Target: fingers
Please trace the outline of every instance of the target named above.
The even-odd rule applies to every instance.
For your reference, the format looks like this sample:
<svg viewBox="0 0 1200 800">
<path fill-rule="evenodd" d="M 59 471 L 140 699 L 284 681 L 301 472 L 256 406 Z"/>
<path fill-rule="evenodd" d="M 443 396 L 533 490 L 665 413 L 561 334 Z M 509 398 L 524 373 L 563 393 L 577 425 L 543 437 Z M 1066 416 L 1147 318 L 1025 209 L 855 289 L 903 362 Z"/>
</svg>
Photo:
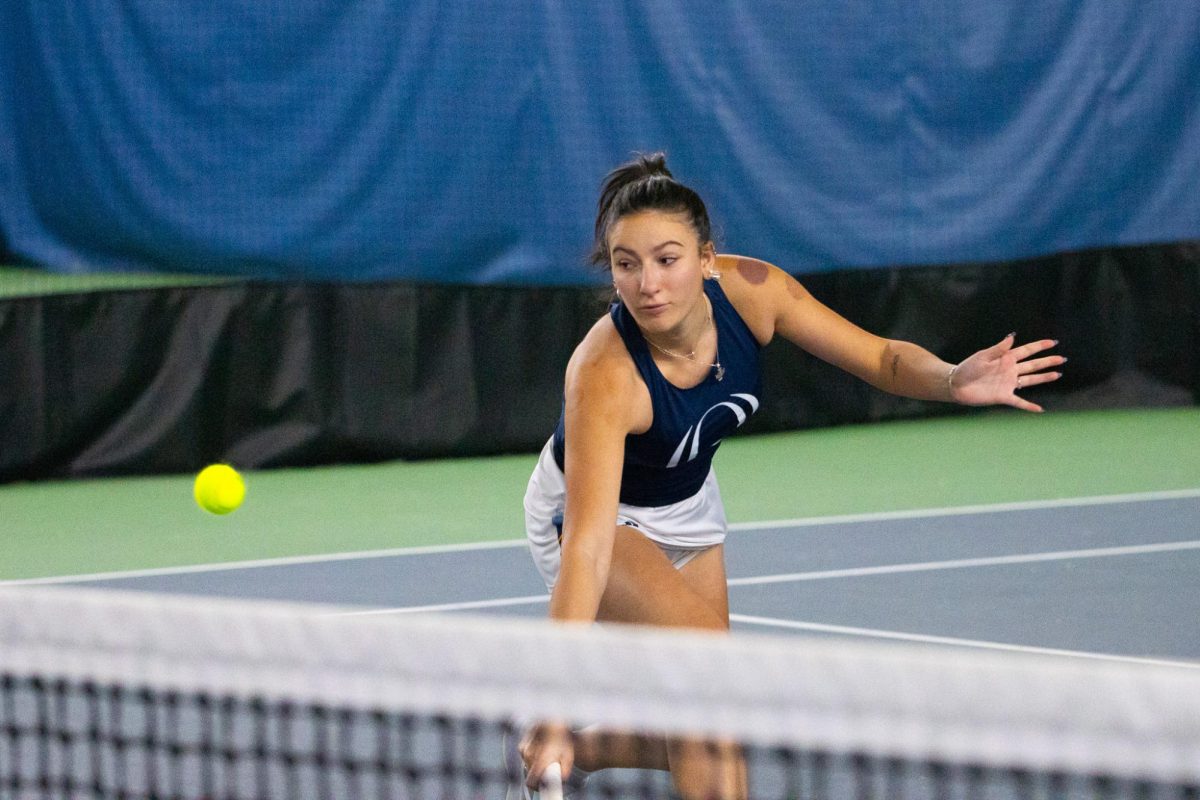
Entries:
<svg viewBox="0 0 1200 800">
<path fill-rule="evenodd" d="M 1046 339 L 1042 339 L 1013 348 L 1011 352 L 1017 361 L 1023 361 L 1033 355 L 1058 345 L 1058 340 Z"/>
<path fill-rule="evenodd" d="M 1037 413 L 1043 413 L 1044 409 L 1039 405 L 1030 402 L 1016 395 L 1012 395 L 1010 399 L 1006 401 L 1006 404 L 1021 410 Z"/>
<path fill-rule="evenodd" d="M 526 785 L 531 789 L 540 789 L 545 779 L 547 769 L 553 764 L 559 765 L 563 779 L 569 775 L 573 766 L 574 752 L 569 729 L 561 723 L 541 723 L 531 727 L 523 737 L 518 749 L 520 754 L 526 765 Z"/>
<path fill-rule="evenodd" d="M 983 352 L 992 356 L 999 356 L 1006 352 L 1012 347 L 1015 340 L 1016 333 L 1009 333 L 999 342 L 991 347 L 985 349 Z"/>
<path fill-rule="evenodd" d="M 1010 351 L 1017 361 L 1023 361 L 1033 355 L 1056 346 L 1059 344 L 1058 340 L 1048 339 L 1037 340 L 1020 346 L 1014 346 L 1016 333 L 1010 333 L 996 344 L 984 351 L 993 356 L 998 356 Z"/>
<path fill-rule="evenodd" d="M 1027 375 L 1033 373 L 1039 373 L 1052 367 L 1060 366 L 1069 360 L 1063 356 L 1050 356 L 1022 362 L 1018 364 L 1018 372 L 1022 375 Z"/>
<path fill-rule="evenodd" d="M 1024 390 L 1037 385 L 1052 382 L 1062 377 L 1062 372 L 1040 372 L 1020 375 L 1013 393 L 1010 397 L 1003 402 L 1021 410 L 1037 413 L 1041 413 L 1045 410 L 1041 406 L 1031 402 L 1022 397 L 1018 396 L 1015 392 L 1019 390 Z M 1042 359 L 1048 361 L 1054 359 Z"/>
<path fill-rule="evenodd" d="M 544 765 L 532 765 L 527 768 L 526 775 L 526 786 L 532 790 L 537 790 L 541 788 L 542 777 L 545 768 Z"/>
<path fill-rule="evenodd" d="M 1057 380 L 1062 377 L 1062 372 L 1040 372 L 1042 373 L 1020 375 L 1020 384 L 1019 388 L 1023 390 L 1033 386 L 1050 382 Z"/>
<path fill-rule="evenodd" d="M 557 762 L 561 769 L 560 780 L 566 780 L 570 775 L 573 769 L 574 756 L 574 752 L 573 748 L 567 748 L 564 752 L 560 753 L 560 756 Z"/>
<path fill-rule="evenodd" d="M 555 759 L 549 756 L 547 752 L 543 752 L 528 766 L 526 784 L 531 789 L 536 790 L 540 789 L 546 778 L 547 771 L 550 766 L 559 762 Z"/>
</svg>

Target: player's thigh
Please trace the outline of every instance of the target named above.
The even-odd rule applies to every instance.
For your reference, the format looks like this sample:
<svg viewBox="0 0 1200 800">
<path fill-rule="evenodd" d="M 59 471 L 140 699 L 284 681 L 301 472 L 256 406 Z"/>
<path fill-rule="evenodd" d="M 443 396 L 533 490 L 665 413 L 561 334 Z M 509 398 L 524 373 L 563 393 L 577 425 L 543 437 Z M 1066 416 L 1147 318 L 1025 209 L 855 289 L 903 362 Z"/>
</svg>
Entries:
<svg viewBox="0 0 1200 800">
<path fill-rule="evenodd" d="M 702 561 L 699 567 L 685 574 L 675 568 L 659 547 L 635 529 L 623 526 L 616 530 L 608 578 L 597 618 L 601 621 L 672 627 L 687 627 L 724 630 L 728 628 L 727 605 L 720 600 L 724 596 L 714 585 L 716 573 L 711 557 Z M 706 553 L 696 557 L 685 569 L 701 559 Z M 724 569 L 722 564 L 719 577 L 723 583 Z M 716 561 L 722 560 L 717 552 Z"/>
<path fill-rule="evenodd" d="M 677 571 L 685 581 L 710 607 L 716 611 L 727 627 L 729 620 L 728 588 L 724 557 L 723 545 L 716 545 L 703 551 Z"/>
</svg>

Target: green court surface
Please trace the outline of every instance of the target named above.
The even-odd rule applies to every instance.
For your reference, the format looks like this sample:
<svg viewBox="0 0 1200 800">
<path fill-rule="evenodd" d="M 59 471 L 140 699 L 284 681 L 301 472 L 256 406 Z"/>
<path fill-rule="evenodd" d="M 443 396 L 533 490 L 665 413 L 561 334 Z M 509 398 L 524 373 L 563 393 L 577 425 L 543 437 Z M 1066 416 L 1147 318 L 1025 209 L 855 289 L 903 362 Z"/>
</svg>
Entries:
<svg viewBox="0 0 1200 800">
<path fill-rule="evenodd" d="M 153 289 L 166 287 L 201 286 L 241 282 L 239 278 L 179 274 L 137 273 L 115 273 L 58 274 L 39 269 L 4 266 L 0 266 L 0 298 L 29 297 L 102 291 Z"/>
<path fill-rule="evenodd" d="M 191 475 L 9 484 L 0 487 L 0 514 L 5 534 L 0 580 L 520 538 L 523 534 L 521 501 L 535 455 L 247 472 L 248 495 L 243 508 L 225 518 L 205 514 L 191 501 Z M 731 523 L 1194 488 L 1200 487 L 1200 408 L 1027 414 L 1003 410 L 946 418 L 733 438 L 725 443 L 715 462 Z"/>
</svg>

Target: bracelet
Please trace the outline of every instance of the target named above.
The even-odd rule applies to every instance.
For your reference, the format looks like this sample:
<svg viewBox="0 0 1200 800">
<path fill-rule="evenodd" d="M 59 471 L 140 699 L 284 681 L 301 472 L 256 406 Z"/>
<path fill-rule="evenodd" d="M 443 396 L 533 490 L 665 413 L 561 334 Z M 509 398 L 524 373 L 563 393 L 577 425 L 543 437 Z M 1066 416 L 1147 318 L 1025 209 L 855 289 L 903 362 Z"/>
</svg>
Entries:
<svg viewBox="0 0 1200 800">
<path fill-rule="evenodd" d="M 954 388 L 953 385 L 953 378 L 958 368 L 958 364 L 951 366 L 947 374 L 947 385 L 952 401 Z"/>
</svg>

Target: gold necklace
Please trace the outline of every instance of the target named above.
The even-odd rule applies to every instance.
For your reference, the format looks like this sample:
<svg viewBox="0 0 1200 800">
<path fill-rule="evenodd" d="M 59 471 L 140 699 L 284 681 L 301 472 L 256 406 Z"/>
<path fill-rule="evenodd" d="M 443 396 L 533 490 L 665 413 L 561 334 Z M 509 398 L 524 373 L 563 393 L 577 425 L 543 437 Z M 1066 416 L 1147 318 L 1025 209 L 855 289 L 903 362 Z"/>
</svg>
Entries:
<svg viewBox="0 0 1200 800">
<path fill-rule="evenodd" d="M 643 337 L 654 347 L 669 356 L 689 360 L 695 363 L 705 363 L 695 358 L 695 350 L 685 354 L 677 353 L 662 346 L 653 341 L 649 336 Z M 718 382 L 723 380 L 725 372 L 724 368 L 721 364 L 719 354 L 719 334 L 717 338 L 716 357 L 715 363 L 707 365 L 716 370 L 715 377 Z M 705 330 L 712 325 L 712 320 L 711 309 L 709 309 Z"/>
</svg>

